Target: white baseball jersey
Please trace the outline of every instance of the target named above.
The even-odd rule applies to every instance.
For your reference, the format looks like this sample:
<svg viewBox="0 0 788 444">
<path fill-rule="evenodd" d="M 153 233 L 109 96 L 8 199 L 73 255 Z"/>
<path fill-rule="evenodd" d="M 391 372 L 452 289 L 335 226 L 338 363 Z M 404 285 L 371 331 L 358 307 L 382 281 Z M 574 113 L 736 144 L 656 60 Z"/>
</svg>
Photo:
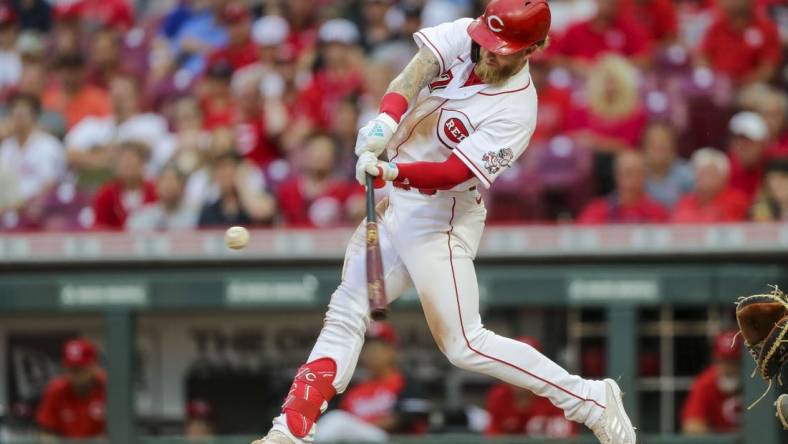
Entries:
<svg viewBox="0 0 788 444">
<path fill-rule="evenodd" d="M 421 97 L 404 118 L 388 147 L 389 159 L 396 162 L 429 161 L 444 161 L 454 152 L 474 174 L 475 178 L 457 186 L 453 190 L 466 190 L 479 182 L 488 189 L 493 181 L 524 152 L 535 129 L 537 112 L 537 95 L 531 81 L 528 65 L 501 85 L 480 84 L 465 86 L 474 66 L 470 54 L 472 41 L 466 30 L 473 19 L 465 18 L 425 29 L 413 34 L 418 46 L 429 48 L 441 64 L 441 74 L 431 82 L 427 96 Z"/>
</svg>

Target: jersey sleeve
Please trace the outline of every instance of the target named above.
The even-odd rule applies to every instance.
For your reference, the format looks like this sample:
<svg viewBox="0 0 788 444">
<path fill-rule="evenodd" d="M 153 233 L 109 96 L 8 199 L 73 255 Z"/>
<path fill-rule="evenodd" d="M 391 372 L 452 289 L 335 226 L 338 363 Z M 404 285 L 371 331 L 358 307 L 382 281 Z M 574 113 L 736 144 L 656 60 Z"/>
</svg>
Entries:
<svg viewBox="0 0 788 444">
<path fill-rule="evenodd" d="M 466 29 L 474 19 L 468 18 L 463 18 L 454 21 L 445 23 L 432 27 L 422 29 L 413 34 L 416 44 L 420 47 L 424 46 L 431 50 L 439 61 L 441 68 L 441 73 L 446 72 L 452 64 L 454 60 L 461 56 L 466 52 L 470 50 L 471 44 L 471 39 Z"/>
<path fill-rule="evenodd" d="M 463 161 L 485 187 L 489 188 L 495 179 L 513 164 L 516 160 L 525 150 L 534 131 L 535 125 L 535 117 L 529 121 L 520 123 L 505 119 L 496 120 L 482 126 L 472 134 L 461 141 L 454 150 L 455 154 Z"/>
</svg>

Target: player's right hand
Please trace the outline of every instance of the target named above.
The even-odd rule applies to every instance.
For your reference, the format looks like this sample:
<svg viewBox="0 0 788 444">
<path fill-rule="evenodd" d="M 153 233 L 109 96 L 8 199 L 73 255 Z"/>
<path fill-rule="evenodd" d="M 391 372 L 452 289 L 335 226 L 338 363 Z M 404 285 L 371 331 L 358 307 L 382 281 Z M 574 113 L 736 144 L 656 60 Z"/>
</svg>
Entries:
<svg viewBox="0 0 788 444">
<path fill-rule="evenodd" d="M 381 113 L 359 130 L 354 151 L 357 156 L 361 156 L 364 152 L 371 152 L 377 157 L 383 152 L 397 128 L 398 124 L 392 117 L 385 113 Z"/>
</svg>

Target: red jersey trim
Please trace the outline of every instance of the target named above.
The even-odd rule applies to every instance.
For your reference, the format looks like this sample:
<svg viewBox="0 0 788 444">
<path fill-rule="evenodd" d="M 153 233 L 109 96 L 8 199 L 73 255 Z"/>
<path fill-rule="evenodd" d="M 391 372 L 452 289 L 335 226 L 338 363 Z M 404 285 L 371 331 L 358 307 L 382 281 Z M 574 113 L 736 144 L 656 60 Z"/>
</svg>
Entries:
<svg viewBox="0 0 788 444">
<path fill-rule="evenodd" d="M 523 87 L 517 89 L 499 92 L 495 93 L 491 93 L 479 92 L 478 94 L 486 96 L 494 96 L 506 94 L 513 93 L 525 90 L 530 87 L 531 83 L 531 79 L 529 77 L 528 83 Z"/>
<path fill-rule="evenodd" d="M 486 187 L 489 188 L 492 183 L 489 179 L 479 167 L 464 153 L 462 151 L 458 145 L 453 151 L 458 154 L 461 159 L 470 167 L 478 173 L 475 175 L 486 183 Z"/>
</svg>

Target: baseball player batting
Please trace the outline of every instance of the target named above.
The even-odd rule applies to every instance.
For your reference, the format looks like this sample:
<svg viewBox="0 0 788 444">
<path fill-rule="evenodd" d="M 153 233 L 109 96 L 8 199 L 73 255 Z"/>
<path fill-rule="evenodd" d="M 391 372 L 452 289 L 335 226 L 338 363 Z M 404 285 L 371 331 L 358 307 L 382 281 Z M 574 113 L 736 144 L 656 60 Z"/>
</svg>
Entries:
<svg viewBox="0 0 788 444">
<path fill-rule="evenodd" d="M 473 262 L 487 215 L 478 187 L 489 187 L 525 150 L 536 125 L 537 95 L 529 74 L 528 58 L 545 44 L 552 17 L 546 0 L 492 0 L 481 17 L 461 19 L 415 32 L 414 38 L 421 49 L 402 72 L 392 81 L 380 105 L 380 114 L 360 130 L 356 146 L 358 181 L 364 185 L 366 173 L 394 184 L 387 204 L 378 207 L 379 240 L 387 298 L 391 303 L 413 285 L 418 293 L 429 328 L 440 350 L 456 367 L 489 375 L 544 396 L 564 411 L 567 418 L 590 427 L 602 444 L 635 444 L 635 431 L 623 407 L 620 389 L 614 380 L 592 381 L 571 374 L 528 345 L 493 333 L 483 327 L 479 311 L 479 292 Z M 316 421 L 332 397 L 346 389 L 354 372 L 370 318 L 365 261 L 365 231 L 362 223 L 347 247 L 341 284 L 332 296 L 322 330 L 307 362 L 298 371 L 278 417 L 268 435 L 253 444 L 289 444 L 312 443 Z M 385 150 L 389 161 L 378 160 Z"/>
</svg>

